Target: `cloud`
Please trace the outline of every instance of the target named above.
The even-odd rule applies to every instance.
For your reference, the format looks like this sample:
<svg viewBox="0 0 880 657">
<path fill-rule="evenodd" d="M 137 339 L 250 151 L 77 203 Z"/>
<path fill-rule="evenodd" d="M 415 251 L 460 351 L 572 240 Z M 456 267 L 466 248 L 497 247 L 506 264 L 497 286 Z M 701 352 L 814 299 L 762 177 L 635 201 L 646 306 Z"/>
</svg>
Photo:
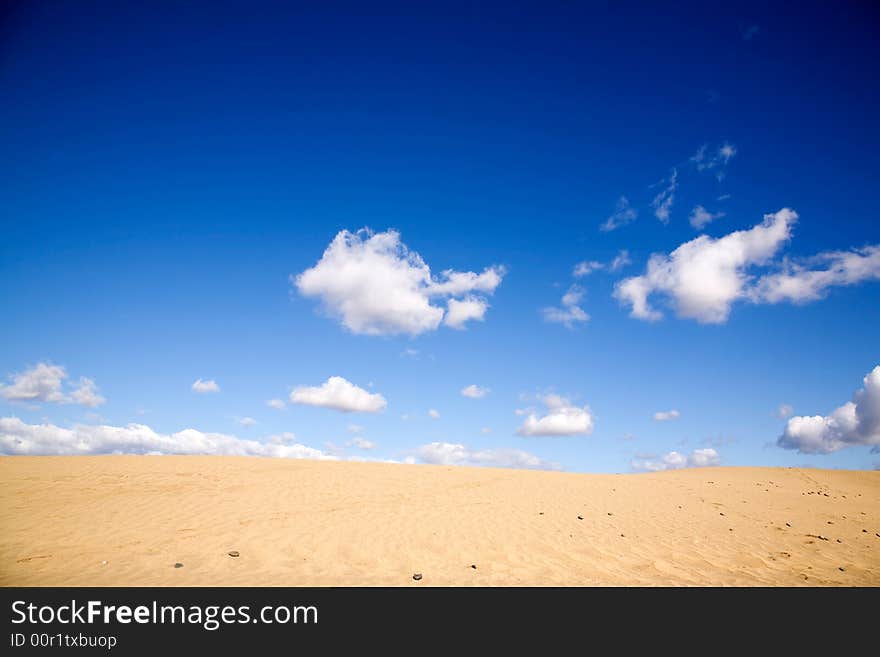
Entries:
<svg viewBox="0 0 880 657">
<path fill-rule="evenodd" d="M 537 456 L 518 449 L 484 449 L 472 450 L 467 448 L 463 445 L 444 442 L 433 442 L 416 448 L 413 454 L 416 459 L 422 463 L 442 465 L 462 465 L 492 467 L 552 470 L 559 470 L 561 466 L 544 460 Z"/>
<path fill-rule="evenodd" d="M 358 434 L 364 432 L 364 426 L 352 423 L 349 423 L 346 428 L 349 433 Z"/>
<path fill-rule="evenodd" d="M 586 276 L 595 271 L 604 268 L 604 264 L 597 261 L 583 261 L 576 264 L 573 270 L 573 276 L 578 278 Z"/>
<path fill-rule="evenodd" d="M 854 285 L 869 280 L 880 280 L 880 244 L 849 251 L 837 251 L 821 253 L 798 263 L 788 260 L 784 261 L 780 272 L 765 275 L 760 278 L 751 294 L 753 301 L 767 303 L 777 303 L 785 301 L 801 304 L 823 298 L 830 287 Z"/>
<path fill-rule="evenodd" d="M 192 390 L 197 393 L 201 394 L 212 393 L 216 393 L 220 392 L 220 388 L 216 381 L 210 379 L 204 381 L 199 377 L 192 385 Z"/>
<path fill-rule="evenodd" d="M 490 391 L 488 388 L 481 387 L 475 384 L 472 384 L 467 386 L 461 390 L 461 394 L 466 397 L 474 399 L 484 398 Z"/>
<path fill-rule="evenodd" d="M 360 436 L 357 436 L 352 439 L 346 443 L 346 446 L 353 446 L 359 449 L 366 450 L 371 450 L 377 447 L 375 443 Z"/>
<path fill-rule="evenodd" d="M 547 408 L 547 413 L 539 418 L 534 412 L 529 413 L 517 433 L 523 436 L 558 436 L 587 435 L 593 432 L 594 421 L 590 410 L 587 406 L 581 407 L 573 406 L 568 399 L 555 395 L 548 395 L 542 398 Z"/>
<path fill-rule="evenodd" d="M 792 209 L 784 208 L 773 214 L 765 214 L 763 222 L 747 230 L 736 231 L 718 239 L 703 235 L 681 245 L 670 254 L 653 254 L 643 275 L 625 279 L 616 285 L 614 296 L 622 303 L 630 306 L 631 317 L 652 321 L 663 316 L 648 303 L 651 294 L 662 294 L 670 300 L 679 317 L 694 319 L 701 323 L 722 323 L 727 320 L 732 304 L 737 300 L 750 298 L 751 292 L 748 288 L 750 278 L 745 271 L 751 266 L 765 264 L 791 236 L 791 230 L 798 216 Z"/>
<path fill-rule="evenodd" d="M 429 417 L 433 419 L 437 419 L 440 417 L 440 413 L 436 410 L 431 408 L 428 412 Z"/>
<path fill-rule="evenodd" d="M 290 395 L 291 403 L 330 408 L 345 412 L 355 412 L 376 413 L 385 409 L 387 405 L 385 398 L 379 394 L 370 393 L 339 376 L 332 376 L 320 386 L 313 387 L 305 386 L 300 386 L 293 390 Z"/>
<path fill-rule="evenodd" d="M 266 401 L 266 405 L 276 410 L 283 410 L 286 408 L 286 404 L 284 400 L 275 398 L 277 399 L 270 399 Z"/>
<path fill-rule="evenodd" d="M 630 258 L 628 250 L 621 250 L 618 254 L 612 261 L 609 266 L 609 270 L 613 272 L 618 271 L 632 262 Z"/>
<path fill-rule="evenodd" d="M 672 450 L 659 458 L 649 455 L 638 456 L 629 462 L 632 469 L 638 471 L 656 472 L 691 467 L 706 467 L 720 465 L 720 455 L 713 447 L 693 450 L 689 456 Z"/>
<path fill-rule="evenodd" d="M 569 329 L 573 329 L 576 323 L 589 321 L 590 317 L 579 305 L 584 295 L 583 289 L 576 285 L 572 285 L 562 298 L 562 307 L 546 307 L 541 311 L 545 321 L 552 323 L 558 323 L 562 324 Z"/>
<path fill-rule="evenodd" d="M 784 419 L 788 418 L 793 415 L 794 410 L 792 406 L 787 404 L 781 404 L 778 408 L 776 414 L 777 418 Z"/>
<path fill-rule="evenodd" d="M 678 175 L 677 169 L 673 168 L 669 178 L 661 180 L 657 185 L 664 185 L 663 189 L 655 196 L 651 203 L 655 215 L 661 222 L 665 224 L 669 222 L 671 208 L 674 202 L 676 188 Z"/>
<path fill-rule="evenodd" d="M 352 333 L 369 335 L 418 334 L 438 329 L 446 314 L 448 326 L 459 328 L 470 319 L 482 319 L 488 304 L 477 293 L 491 295 L 501 282 L 505 272 L 501 266 L 491 266 L 480 273 L 445 270 L 438 279 L 432 275 L 429 267 L 417 253 L 411 251 L 401 242 L 399 232 L 392 230 L 376 233 L 363 229 L 354 233 L 344 230 L 336 235 L 318 263 L 291 280 L 302 296 L 319 298 L 326 312 L 335 317 Z M 450 297 L 466 297 L 463 301 L 448 304 L 448 314 L 432 301 Z"/>
<path fill-rule="evenodd" d="M 711 213 L 701 205 L 698 205 L 693 208 L 689 217 L 689 222 L 694 229 L 701 230 L 710 223 L 715 220 L 727 215 L 723 212 Z"/>
<path fill-rule="evenodd" d="M 678 419 L 680 416 L 680 411 L 672 409 L 674 410 L 655 412 L 652 418 L 656 421 L 666 421 Z"/>
<path fill-rule="evenodd" d="M 265 442 L 242 439 L 234 436 L 188 429 L 170 434 L 159 434 L 146 425 L 132 423 L 125 426 L 91 425 L 75 425 L 69 430 L 52 424 L 30 425 L 15 417 L 0 418 L 0 453 L 10 455 L 79 455 L 102 454 L 192 454 L 257 456 L 321 459 L 333 458 L 321 451 L 277 437 L 271 437 Z"/>
<path fill-rule="evenodd" d="M 100 395 L 93 380 L 85 377 L 79 378 L 79 386 L 65 393 L 63 389 L 68 376 L 65 367 L 44 363 L 40 363 L 24 372 L 12 374 L 12 383 L 7 385 L 0 384 L 0 396 L 10 401 L 27 402 L 73 403 L 93 408 L 105 403 L 106 399 Z"/>
<path fill-rule="evenodd" d="M 488 434 L 492 433 L 492 429 L 489 427 L 484 427 L 479 431 L 483 434 Z"/>
<path fill-rule="evenodd" d="M 626 196 L 621 196 L 617 202 L 614 211 L 600 227 L 600 231 L 605 232 L 609 232 L 628 224 L 632 222 L 637 218 L 638 214 L 637 210 L 631 206 Z"/>
<path fill-rule="evenodd" d="M 253 418 L 249 417 L 240 417 L 235 419 L 240 425 L 244 427 L 248 427 L 256 425 L 257 421 Z"/>
<path fill-rule="evenodd" d="M 799 416 L 790 418 L 782 435 L 776 443 L 781 447 L 787 449 L 795 449 L 801 453 L 810 454 L 827 454 L 848 447 L 860 445 L 880 446 L 880 364 L 863 378 L 863 387 L 856 392 L 851 401 L 838 408 L 826 416 Z"/>
<path fill-rule="evenodd" d="M 726 176 L 726 168 L 729 162 L 737 153 L 736 147 L 728 142 L 724 142 L 720 147 L 710 152 L 707 143 L 701 146 L 690 160 L 700 172 L 711 171 L 715 171 L 715 177 L 720 181 Z"/>
<path fill-rule="evenodd" d="M 466 328 L 465 323 L 472 320 L 479 321 L 483 321 L 486 312 L 489 307 L 488 303 L 485 299 L 469 296 L 462 300 L 450 299 L 447 304 L 448 310 L 444 319 L 444 325 L 460 330 Z"/>
<path fill-rule="evenodd" d="M 401 352 L 401 356 L 403 356 L 415 359 L 419 358 L 420 352 L 418 349 L 407 347 Z"/>
</svg>

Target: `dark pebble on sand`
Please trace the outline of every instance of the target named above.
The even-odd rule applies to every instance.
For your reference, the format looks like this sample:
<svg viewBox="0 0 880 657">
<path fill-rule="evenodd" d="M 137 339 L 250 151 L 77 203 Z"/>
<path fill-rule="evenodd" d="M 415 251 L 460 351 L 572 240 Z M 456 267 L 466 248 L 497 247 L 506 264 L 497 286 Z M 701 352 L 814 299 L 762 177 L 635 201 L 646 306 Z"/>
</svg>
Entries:
<svg viewBox="0 0 880 657">
<path fill-rule="evenodd" d="M 475 564 L 471 564 L 470 568 L 471 567 L 473 569 L 477 569 L 477 566 Z"/>
<path fill-rule="evenodd" d="M 788 527 L 791 527 L 791 524 L 787 522 L 784 524 Z"/>
<path fill-rule="evenodd" d="M 839 569 L 841 572 L 845 572 L 845 568 L 843 567 L 839 567 Z"/>
<path fill-rule="evenodd" d="M 609 516 L 613 516 L 613 513 L 609 512 L 606 514 Z"/>
<path fill-rule="evenodd" d="M 174 564 L 174 568 L 182 568 L 183 566 L 183 564 L 179 562 L 178 562 Z"/>
<path fill-rule="evenodd" d="M 585 519 L 581 516 L 577 516 L 578 520 L 582 520 Z"/>
<path fill-rule="evenodd" d="M 415 573 L 413 576 L 413 580 L 418 581 L 422 579 L 422 574 L 420 573 Z"/>
<path fill-rule="evenodd" d="M 239 557 L 240 555 L 239 551 L 233 550 L 231 551 L 229 551 L 228 554 L 231 557 Z"/>
</svg>

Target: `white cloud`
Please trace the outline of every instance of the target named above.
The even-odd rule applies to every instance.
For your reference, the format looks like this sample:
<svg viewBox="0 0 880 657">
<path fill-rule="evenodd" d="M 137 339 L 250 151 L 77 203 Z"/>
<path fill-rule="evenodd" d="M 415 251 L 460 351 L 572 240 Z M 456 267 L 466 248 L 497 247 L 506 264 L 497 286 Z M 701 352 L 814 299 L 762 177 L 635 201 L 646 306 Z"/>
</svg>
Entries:
<svg viewBox="0 0 880 657">
<path fill-rule="evenodd" d="M 240 417 L 235 419 L 240 425 L 244 427 L 248 427 L 256 425 L 257 421 L 253 418 L 249 417 Z"/>
<path fill-rule="evenodd" d="M 266 401 L 266 405 L 270 407 L 277 410 L 283 410 L 286 408 L 286 404 L 284 400 L 275 398 L 277 399 L 271 399 Z"/>
<path fill-rule="evenodd" d="M 490 391 L 488 388 L 481 387 L 475 384 L 472 384 L 467 386 L 461 390 L 461 394 L 466 397 L 474 399 L 484 398 Z"/>
<path fill-rule="evenodd" d="M 192 385 L 192 390 L 197 393 L 203 394 L 208 393 L 216 393 L 220 392 L 220 388 L 216 381 L 210 379 L 208 380 L 203 380 L 199 377 Z"/>
<path fill-rule="evenodd" d="M 848 447 L 858 445 L 880 445 L 880 364 L 863 378 L 863 387 L 854 394 L 853 399 L 826 416 L 797 416 L 789 419 L 783 434 L 778 440 L 777 445 L 787 449 L 795 449 L 802 453 L 817 454 L 826 454 Z"/>
<path fill-rule="evenodd" d="M 880 280 L 880 244 L 849 251 L 838 251 L 821 253 L 800 263 L 784 260 L 781 272 L 764 275 L 760 278 L 752 293 L 752 299 L 757 302 L 774 303 L 785 301 L 796 303 L 805 303 L 823 298 L 830 287 L 854 285 L 869 280 Z"/>
<path fill-rule="evenodd" d="M 573 277 L 583 277 L 588 275 L 594 271 L 604 268 L 604 264 L 597 261 L 583 261 L 576 264 L 573 270 Z"/>
<path fill-rule="evenodd" d="M 701 230 L 708 224 L 717 219 L 725 217 L 725 213 L 721 211 L 714 213 L 710 212 L 701 205 L 697 205 L 692 209 L 689 219 L 690 224 L 694 229 Z"/>
<path fill-rule="evenodd" d="M 430 409 L 428 412 L 429 417 L 433 419 L 438 419 L 440 416 L 440 412 L 434 409 Z"/>
<path fill-rule="evenodd" d="M 651 203 L 655 215 L 661 222 L 665 224 L 669 222 L 671 208 L 674 202 L 675 194 L 677 187 L 677 182 L 678 174 L 677 169 L 673 168 L 670 177 L 659 182 L 658 185 L 665 185 L 654 198 Z"/>
<path fill-rule="evenodd" d="M 364 426 L 352 423 L 349 423 L 346 428 L 349 433 L 358 434 L 364 432 Z"/>
<path fill-rule="evenodd" d="M 631 206 L 626 196 L 621 196 L 616 205 L 614 211 L 600 227 L 600 231 L 607 232 L 612 231 L 632 222 L 637 218 L 638 214 L 637 210 Z"/>
<path fill-rule="evenodd" d="M 74 425 L 70 430 L 51 424 L 33 425 L 27 424 L 15 417 L 0 418 L 0 453 L 10 455 L 55 455 L 124 454 L 195 454 L 263 456 L 320 459 L 332 458 L 321 451 L 278 437 L 272 437 L 266 442 L 242 439 L 234 436 L 188 429 L 170 434 L 157 433 L 148 426 L 134 423 L 122 427 L 103 425 Z"/>
<path fill-rule="evenodd" d="M 488 302 L 482 298 L 469 296 L 462 300 L 450 299 L 447 305 L 448 309 L 444 319 L 445 325 L 455 329 L 465 329 L 465 323 L 472 320 L 477 321 L 483 321 L 486 312 L 489 307 Z"/>
<path fill-rule="evenodd" d="M 9 401 L 32 402 L 74 403 L 94 408 L 105 403 L 106 399 L 99 394 L 94 380 L 84 377 L 79 378 L 79 386 L 65 393 L 63 388 L 68 376 L 65 367 L 39 362 L 36 366 L 11 376 L 12 383 L 8 385 L 0 384 L 0 395 Z"/>
<path fill-rule="evenodd" d="M 351 383 L 341 376 L 332 376 L 321 385 L 316 387 L 300 386 L 293 390 L 290 395 L 290 401 L 293 403 L 330 408 L 345 412 L 358 412 L 375 413 L 384 410 L 387 404 L 386 400 L 381 394 L 369 392 Z"/>
<path fill-rule="evenodd" d="M 643 275 L 624 279 L 615 287 L 615 297 L 631 308 L 631 316 L 647 320 L 657 320 L 663 315 L 649 304 L 650 295 L 656 293 L 664 295 L 670 299 L 679 317 L 696 319 L 699 323 L 722 323 L 727 320 L 733 302 L 750 297 L 748 267 L 765 264 L 791 236 L 791 229 L 798 215 L 787 207 L 773 214 L 766 214 L 763 222 L 748 230 L 736 231 L 718 239 L 703 235 L 681 245 L 669 255 L 653 254 Z"/>
<path fill-rule="evenodd" d="M 492 429 L 489 427 L 484 427 L 479 431 L 483 434 L 488 434 L 492 433 Z"/>
<path fill-rule="evenodd" d="M 707 144 L 702 145 L 690 159 L 695 165 L 698 171 L 715 171 L 716 178 L 721 181 L 726 174 L 726 167 L 729 162 L 737 153 L 735 146 L 725 141 L 720 147 L 710 152 Z"/>
<path fill-rule="evenodd" d="M 784 419 L 788 418 L 793 415 L 794 410 L 792 406 L 787 404 L 782 404 L 778 407 L 776 415 L 780 419 Z"/>
<path fill-rule="evenodd" d="M 630 258 L 628 250 L 621 250 L 618 254 L 612 261 L 609 266 L 609 270 L 613 272 L 618 271 L 632 262 Z"/>
<path fill-rule="evenodd" d="M 419 357 L 420 353 L 418 349 L 407 347 L 401 353 L 400 355 L 415 359 Z"/>
<path fill-rule="evenodd" d="M 672 409 L 674 410 L 655 412 L 652 418 L 656 421 L 667 421 L 677 419 L 680 417 L 680 411 Z"/>
<path fill-rule="evenodd" d="M 635 458 L 630 463 L 632 469 L 638 471 L 646 471 L 653 472 L 685 468 L 686 467 L 707 467 L 720 465 L 720 455 L 713 447 L 693 450 L 689 456 L 675 451 L 670 452 L 658 458 L 649 455 Z"/>
<path fill-rule="evenodd" d="M 548 395 L 542 398 L 547 408 L 547 413 L 540 417 L 534 412 L 529 413 L 517 433 L 523 436 L 558 436 L 587 435 L 592 433 L 594 424 L 591 412 L 587 406 L 581 407 L 573 406 L 568 399 L 555 395 Z"/>
<path fill-rule="evenodd" d="M 553 323 L 559 323 L 570 329 L 574 328 L 575 323 L 589 321 L 590 317 L 579 305 L 584 295 L 583 289 L 576 285 L 572 285 L 562 298 L 562 307 L 546 307 L 541 311 L 545 321 Z"/>
<path fill-rule="evenodd" d="M 561 469 L 558 465 L 544 460 L 539 457 L 524 451 L 516 449 L 484 449 L 472 450 L 467 448 L 463 445 L 443 442 L 432 442 L 416 449 L 413 454 L 417 460 L 424 463 L 443 465 L 463 465 L 493 467 L 556 470 Z"/>
<path fill-rule="evenodd" d="M 383 335 L 404 333 L 415 335 L 438 328 L 446 313 L 441 306 L 433 304 L 432 300 L 453 297 L 466 297 L 464 301 L 449 305 L 448 325 L 459 329 L 467 319 L 482 319 L 488 304 L 475 293 L 492 294 L 502 280 L 505 269 L 497 266 L 489 267 L 479 274 L 472 272 L 443 271 L 438 279 L 431 275 L 430 268 L 417 253 L 411 251 L 401 242 L 399 233 L 393 230 L 377 234 L 364 229 L 354 233 L 343 229 L 332 241 L 317 264 L 292 279 L 301 295 L 319 298 L 327 312 L 338 318 L 347 329 L 356 334 Z"/>
<path fill-rule="evenodd" d="M 375 443 L 360 436 L 357 436 L 352 439 L 346 443 L 346 446 L 353 446 L 365 450 L 371 450 L 377 447 Z"/>
</svg>

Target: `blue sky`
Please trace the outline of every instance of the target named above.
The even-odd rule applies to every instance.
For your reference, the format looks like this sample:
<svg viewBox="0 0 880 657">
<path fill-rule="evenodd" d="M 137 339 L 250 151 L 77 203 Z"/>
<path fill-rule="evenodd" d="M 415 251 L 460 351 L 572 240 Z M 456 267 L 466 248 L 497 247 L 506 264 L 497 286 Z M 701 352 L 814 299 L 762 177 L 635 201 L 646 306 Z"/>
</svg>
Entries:
<svg viewBox="0 0 880 657">
<path fill-rule="evenodd" d="M 711 463 L 869 468 L 880 462 L 877 390 L 868 376 L 880 362 L 880 229 L 875 215 L 880 152 L 876 11 L 864 2 L 842 9 L 803 4 L 796 12 L 743 3 L 721 9 L 700 5 L 494 3 L 372 5 L 333 3 L 186 3 L 150 8 L 102 3 L 47 2 L 14 4 L 0 26 L 0 197 L 0 294 L 5 322 L 0 323 L 0 452 L 197 451 L 260 453 L 262 444 L 288 447 L 277 453 L 493 465 L 556 466 L 575 471 L 619 472 Z M 498 277 L 461 283 L 451 295 L 445 270 Z M 469 302 L 470 320 L 451 328 L 450 299 Z M 332 261 L 321 258 L 341 230 L 352 234 Z M 219 392 L 195 392 L 195 380 L 216 381 Z M 304 291 L 295 277 L 314 268 L 314 282 Z M 460 394 L 470 384 L 490 391 L 479 399 Z M 578 278 L 573 269 L 585 261 L 602 266 Z M 358 388 L 320 388 L 333 376 Z M 397 246 L 383 251 L 376 245 L 396 234 Z M 649 309 L 632 317 L 641 293 Z M 653 414 L 674 410 L 679 416 L 657 421 Z"/>
</svg>

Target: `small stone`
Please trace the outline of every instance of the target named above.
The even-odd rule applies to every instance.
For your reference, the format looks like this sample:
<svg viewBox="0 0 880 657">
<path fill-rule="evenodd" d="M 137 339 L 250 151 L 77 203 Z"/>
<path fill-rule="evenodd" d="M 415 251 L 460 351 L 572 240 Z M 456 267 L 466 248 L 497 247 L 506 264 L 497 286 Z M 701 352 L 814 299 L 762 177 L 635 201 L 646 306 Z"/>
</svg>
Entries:
<svg viewBox="0 0 880 657">
<path fill-rule="evenodd" d="M 867 530 L 866 529 L 862 529 L 862 533 L 867 533 Z"/>
<path fill-rule="evenodd" d="M 722 512 L 720 512 L 719 515 L 723 516 L 726 515 Z"/>
<path fill-rule="evenodd" d="M 477 568 L 478 567 L 474 564 L 471 564 L 470 568 L 476 570 Z"/>
<path fill-rule="evenodd" d="M 784 524 L 788 527 L 791 527 L 791 524 L 787 522 Z"/>
<path fill-rule="evenodd" d="M 240 555 L 239 551 L 235 550 L 231 550 L 233 551 L 229 551 L 228 554 L 231 557 L 239 557 Z"/>
<path fill-rule="evenodd" d="M 625 535 L 624 534 L 620 534 L 620 537 L 625 537 Z"/>
<path fill-rule="evenodd" d="M 174 565 L 174 567 L 175 569 L 184 567 L 183 566 L 183 564 L 179 562 L 176 562 Z"/>
<path fill-rule="evenodd" d="M 582 520 L 584 519 L 583 516 L 577 516 L 578 520 Z"/>
<path fill-rule="evenodd" d="M 416 573 L 411 577 L 416 581 L 420 581 L 422 578 L 422 574 L 420 573 Z"/>
<path fill-rule="evenodd" d="M 606 514 L 609 516 L 613 516 L 613 513 L 609 512 Z"/>
<path fill-rule="evenodd" d="M 844 572 L 845 572 L 845 568 L 843 567 L 838 567 L 839 571 Z"/>
<path fill-rule="evenodd" d="M 842 543 L 842 540 L 840 539 L 836 539 L 837 544 L 838 543 Z"/>
</svg>

